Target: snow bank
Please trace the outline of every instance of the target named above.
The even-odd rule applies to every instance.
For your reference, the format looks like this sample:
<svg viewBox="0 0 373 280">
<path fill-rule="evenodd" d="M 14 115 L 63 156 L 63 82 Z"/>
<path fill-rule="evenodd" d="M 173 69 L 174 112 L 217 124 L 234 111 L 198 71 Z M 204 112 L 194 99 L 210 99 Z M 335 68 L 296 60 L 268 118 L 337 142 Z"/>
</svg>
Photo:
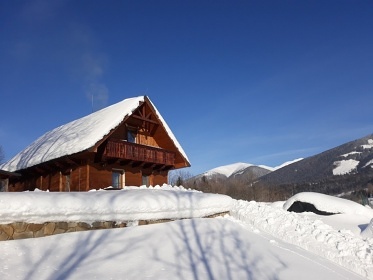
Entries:
<svg viewBox="0 0 373 280">
<path fill-rule="evenodd" d="M 258 203 L 254 201 L 249 202 L 245 201 L 236 201 L 231 211 L 231 215 L 235 218 L 238 219 L 258 232 L 262 231 L 277 237 L 285 241 L 303 248 L 328 259 L 369 279 L 373 279 L 373 238 L 363 239 L 354 235 L 351 231 L 345 230 L 337 230 L 319 220 L 312 220 L 306 216 L 291 212 L 288 212 L 283 209 L 271 206 L 265 203 Z"/>
<path fill-rule="evenodd" d="M 0 193 L 0 224 L 15 222 L 42 223 L 47 221 L 51 222 L 62 221 L 78 221 L 83 222 L 106 221 L 131 221 L 142 220 L 175 219 L 197 217 L 202 217 L 231 210 L 233 200 L 228 196 L 216 194 L 207 194 L 199 192 L 166 190 L 158 189 L 131 188 L 127 190 L 113 191 L 80 192 L 62 193 L 42 192 Z"/>
<path fill-rule="evenodd" d="M 373 218 L 373 210 L 352 201 L 340 198 L 319 193 L 309 192 L 303 192 L 295 195 L 288 199 L 283 206 L 284 210 L 288 210 L 293 203 L 297 201 L 309 203 L 314 205 L 318 210 L 331 213 L 339 213 L 360 215 L 365 216 L 369 218 Z"/>
</svg>

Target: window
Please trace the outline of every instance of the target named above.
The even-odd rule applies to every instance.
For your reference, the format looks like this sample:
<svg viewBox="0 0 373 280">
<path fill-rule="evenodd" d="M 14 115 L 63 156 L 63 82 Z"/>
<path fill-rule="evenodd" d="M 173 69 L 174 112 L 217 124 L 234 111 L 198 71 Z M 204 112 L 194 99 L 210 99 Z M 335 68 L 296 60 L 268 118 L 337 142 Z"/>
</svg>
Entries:
<svg viewBox="0 0 373 280">
<path fill-rule="evenodd" d="M 147 175 L 142 175 L 142 185 L 150 186 L 149 185 L 149 176 Z"/>
<path fill-rule="evenodd" d="M 127 141 L 131 143 L 136 143 L 136 138 L 137 134 L 136 130 L 132 128 L 128 128 L 127 131 Z"/>
<path fill-rule="evenodd" d="M 124 171 L 119 169 L 116 169 L 112 170 L 112 187 L 117 188 L 123 188 L 124 184 Z"/>
<path fill-rule="evenodd" d="M 71 179 L 70 174 L 66 174 L 68 175 L 65 175 L 65 190 L 66 192 L 70 192 L 70 183 Z"/>
<path fill-rule="evenodd" d="M 5 192 L 9 191 L 7 189 L 8 183 L 8 179 L 0 179 L 0 192 Z"/>
</svg>

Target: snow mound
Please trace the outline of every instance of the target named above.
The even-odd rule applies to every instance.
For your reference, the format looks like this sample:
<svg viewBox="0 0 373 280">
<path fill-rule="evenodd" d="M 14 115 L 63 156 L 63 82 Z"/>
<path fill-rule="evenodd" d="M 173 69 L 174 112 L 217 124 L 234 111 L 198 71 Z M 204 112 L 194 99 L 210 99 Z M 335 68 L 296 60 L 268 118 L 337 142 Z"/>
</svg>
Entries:
<svg viewBox="0 0 373 280">
<path fill-rule="evenodd" d="M 219 174 L 223 175 L 227 177 L 231 176 L 232 174 L 242 170 L 249 167 L 253 166 L 253 164 L 244 163 L 238 162 L 240 163 L 236 163 L 223 166 L 217 167 L 206 172 L 205 173 L 206 176 L 214 175 L 215 174 Z"/>
<path fill-rule="evenodd" d="M 256 231 L 270 234 L 290 243 L 324 257 L 369 279 L 373 279 L 373 238 L 363 239 L 348 230 L 338 230 L 326 224 L 319 219 L 314 220 L 306 216 L 291 212 L 286 211 L 280 208 L 274 207 L 267 203 L 262 203 L 253 201 L 249 202 L 240 200 L 235 202 L 231 214 L 235 218 L 241 221 L 246 225 Z M 316 196 L 317 200 L 322 200 L 322 196 Z M 344 205 L 346 209 L 348 204 L 340 203 L 340 206 Z M 305 197 L 312 197 L 309 195 L 302 195 Z"/>
<path fill-rule="evenodd" d="M 303 192 L 297 194 L 290 198 L 286 201 L 283 207 L 284 210 L 288 210 L 294 202 L 300 201 L 301 202 L 309 203 L 315 206 L 317 210 L 323 211 L 329 213 L 352 214 L 364 216 L 371 218 L 373 218 L 373 210 L 365 207 L 359 204 L 349 200 L 327 195 L 319 193 L 309 192 Z"/>
<path fill-rule="evenodd" d="M 42 223 L 46 222 L 69 221 L 91 222 L 98 221 L 125 221 L 171 219 L 202 217 L 223 212 L 230 211 L 233 201 L 229 196 L 214 194 L 207 194 L 199 192 L 136 188 L 138 189 L 133 189 L 114 191 L 73 192 L 69 193 L 40 192 L 7 193 L 0 193 L 0 224 L 5 224 L 15 222 Z"/>
<path fill-rule="evenodd" d="M 350 173 L 354 170 L 355 170 L 359 163 L 360 162 L 352 159 L 348 159 L 350 160 L 346 160 L 338 161 L 334 162 L 335 167 L 336 166 L 333 170 L 333 175 L 342 175 Z"/>
</svg>

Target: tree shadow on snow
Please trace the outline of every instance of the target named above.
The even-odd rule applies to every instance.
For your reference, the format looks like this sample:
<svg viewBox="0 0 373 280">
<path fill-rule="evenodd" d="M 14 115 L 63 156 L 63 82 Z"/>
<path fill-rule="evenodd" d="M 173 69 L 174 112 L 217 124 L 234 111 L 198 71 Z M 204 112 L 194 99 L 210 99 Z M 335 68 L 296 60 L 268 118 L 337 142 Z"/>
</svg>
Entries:
<svg viewBox="0 0 373 280">
<path fill-rule="evenodd" d="M 26 274 L 28 279 L 53 279 L 57 280 L 68 279 L 72 276 L 83 275 L 89 275 L 91 269 L 94 275 L 96 270 L 106 262 L 109 262 L 118 257 L 124 260 L 130 257 L 131 250 L 135 250 L 140 243 L 139 238 L 133 238 L 123 245 L 120 238 L 124 234 L 123 229 L 110 229 L 106 230 L 96 230 L 81 232 L 69 233 L 40 238 L 24 240 L 22 252 L 25 252 L 22 263 L 28 265 L 29 270 Z M 39 246 L 48 245 L 47 249 L 43 251 L 43 255 L 38 256 L 31 252 L 32 248 Z M 33 245 L 29 246 L 31 241 L 33 241 Z"/>
<path fill-rule="evenodd" d="M 267 260 L 263 259 L 263 255 L 257 253 L 251 254 L 251 245 L 242 234 L 242 230 L 240 225 L 228 220 L 221 218 L 195 218 L 176 221 L 169 224 L 170 230 L 164 239 L 172 249 L 173 255 L 167 254 L 157 245 L 152 248 L 153 259 L 169 270 L 173 270 L 179 279 L 192 279 L 196 280 L 209 279 L 224 279 L 228 280 L 239 279 L 277 279 L 280 271 L 286 269 L 286 266 L 278 256 L 271 255 L 271 263 L 275 264 L 270 267 Z M 190 215 L 193 216 L 193 209 L 190 209 Z M 194 204 L 192 200 L 190 205 Z"/>
</svg>

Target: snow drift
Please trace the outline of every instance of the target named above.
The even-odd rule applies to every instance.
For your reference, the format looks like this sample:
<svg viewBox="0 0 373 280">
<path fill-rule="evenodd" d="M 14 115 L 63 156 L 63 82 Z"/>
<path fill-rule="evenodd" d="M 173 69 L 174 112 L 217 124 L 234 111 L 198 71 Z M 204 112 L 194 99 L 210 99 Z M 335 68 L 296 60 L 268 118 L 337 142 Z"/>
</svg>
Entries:
<svg viewBox="0 0 373 280">
<path fill-rule="evenodd" d="M 118 191 L 106 191 L 59 193 L 43 192 L 0 193 L 0 224 L 15 222 L 41 223 L 45 222 L 70 221 L 88 222 L 103 221 L 124 221 L 170 219 L 202 217 L 231 210 L 233 199 L 228 196 L 216 194 L 206 194 L 201 192 L 183 191 L 178 191 L 158 189 L 131 188 Z"/>
<path fill-rule="evenodd" d="M 326 212 L 330 213 L 334 213 L 353 214 L 365 216 L 373 219 L 373 210 L 365 207 L 359 204 L 349 200 L 344 199 L 319 193 L 309 192 L 303 192 L 295 195 L 288 199 L 285 203 L 283 207 L 287 211 L 296 201 L 308 203 L 314 205 L 317 210 Z"/>
</svg>

